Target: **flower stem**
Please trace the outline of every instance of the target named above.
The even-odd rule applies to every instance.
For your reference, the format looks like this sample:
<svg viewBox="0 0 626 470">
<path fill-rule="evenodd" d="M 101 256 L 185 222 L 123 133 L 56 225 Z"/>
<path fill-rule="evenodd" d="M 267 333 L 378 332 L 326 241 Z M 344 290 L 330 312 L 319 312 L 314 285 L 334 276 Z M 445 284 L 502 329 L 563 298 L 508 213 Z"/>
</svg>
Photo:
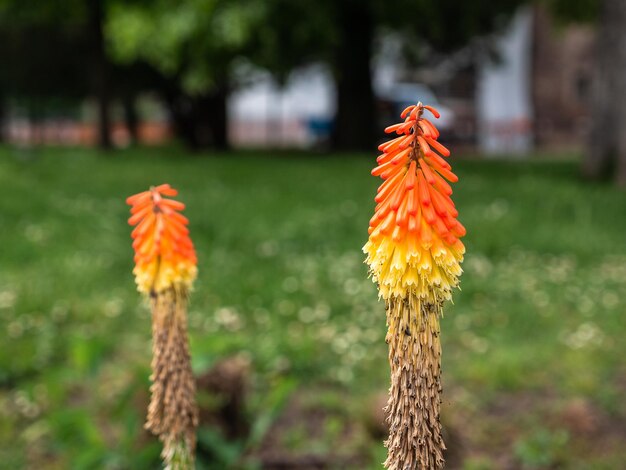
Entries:
<svg viewBox="0 0 626 470">
<path fill-rule="evenodd" d="M 162 455 L 166 469 L 179 470 L 194 469 L 195 431 L 198 424 L 198 411 L 195 401 L 195 383 L 192 373 L 187 334 L 186 294 L 171 288 L 152 294 L 151 299 L 153 344 L 152 372 L 151 398 L 145 427 L 158 437 L 163 443 Z"/>
<path fill-rule="evenodd" d="M 416 295 L 409 294 L 406 298 L 394 297 L 387 302 L 387 319 L 388 331 L 386 339 L 389 346 L 389 361 L 391 369 L 391 383 L 386 411 L 390 429 L 389 437 L 385 444 L 388 449 L 388 456 L 384 467 L 393 470 L 404 470 L 409 469 L 432 470 L 442 469 L 444 465 L 443 452 L 445 448 L 441 433 L 440 413 L 441 395 L 441 352 L 439 319 L 442 309 L 441 305 L 419 299 Z"/>
</svg>

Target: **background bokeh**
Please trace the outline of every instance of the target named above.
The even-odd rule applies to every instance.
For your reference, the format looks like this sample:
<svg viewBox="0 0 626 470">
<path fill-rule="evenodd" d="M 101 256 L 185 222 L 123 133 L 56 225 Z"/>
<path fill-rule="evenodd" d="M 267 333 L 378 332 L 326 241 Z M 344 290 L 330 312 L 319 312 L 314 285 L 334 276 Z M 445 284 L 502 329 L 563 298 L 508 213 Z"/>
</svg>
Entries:
<svg viewBox="0 0 626 470">
<path fill-rule="evenodd" d="M 442 109 L 442 139 L 452 150 L 451 164 L 459 177 L 453 196 L 467 231 L 464 275 L 442 321 L 444 402 L 443 417 L 450 469 L 618 469 L 626 459 L 626 365 L 626 310 L 626 210 L 624 150 L 616 137 L 626 122 L 617 98 L 626 85 L 620 54 L 626 14 L 620 0 L 584 1 L 425 2 L 237 0 L 186 0 L 178 3 L 104 0 L 20 1 L 0 0 L 0 332 L 0 468 L 75 469 L 160 468 L 160 444 L 143 429 L 150 374 L 150 313 L 135 289 L 126 197 L 165 181 L 179 190 L 199 257 L 199 275 L 190 303 L 189 326 L 201 417 L 198 439 L 198 469 L 379 469 L 385 457 L 383 406 L 389 379 L 384 308 L 367 273 L 362 252 L 378 180 L 370 176 L 384 126 L 397 119 L 398 108 L 413 100 L 435 101 Z"/>
</svg>

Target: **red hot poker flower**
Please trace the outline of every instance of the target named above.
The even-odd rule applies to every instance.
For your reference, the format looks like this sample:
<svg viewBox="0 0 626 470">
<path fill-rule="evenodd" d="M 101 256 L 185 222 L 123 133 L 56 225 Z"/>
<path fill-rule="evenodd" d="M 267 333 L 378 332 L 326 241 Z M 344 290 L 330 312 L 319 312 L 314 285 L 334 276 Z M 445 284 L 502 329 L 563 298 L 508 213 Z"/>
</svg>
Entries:
<svg viewBox="0 0 626 470">
<path fill-rule="evenodd" d="M 135 226 L 132 233 L 135 263 L 134 273 L 139 291 L 149 296 L 152 313 L 153 347 L 151 398 L 145 427 L 158 436 L 163 443 L 162 455 L 166 468 L 194 469 L 195 430 L 198 424 L 198 411 L 195 401 L 195 382 L 193 376 L 187 336 L 187 294 L 196 276 L 196 254 L 187 229 L 188 221 L 180 212 L 185 208 L 184 204 L 169 198 L 178 195 L 167 183 L 127 198 L 127 203 L 132 206 L 129 224 Z"/>
<path fill-rule="evenodd" d="M 197 259 L 193 244 L 189 236 L 188 219 L 179 213 L 186 207 L 183 203 L 167 198 L 178 195 L 177 191 L 168 184 L 162 184 L 128 198 L 126 202 L 131 206 L 131 216 L 128 221 L 130 225 L 136 226 L 132 232 L 135 266 L 134 272 L 139 290 L 145 294 L 158 292 L 172 287 L 189 290 L 197 274 Z"/>
</svg>

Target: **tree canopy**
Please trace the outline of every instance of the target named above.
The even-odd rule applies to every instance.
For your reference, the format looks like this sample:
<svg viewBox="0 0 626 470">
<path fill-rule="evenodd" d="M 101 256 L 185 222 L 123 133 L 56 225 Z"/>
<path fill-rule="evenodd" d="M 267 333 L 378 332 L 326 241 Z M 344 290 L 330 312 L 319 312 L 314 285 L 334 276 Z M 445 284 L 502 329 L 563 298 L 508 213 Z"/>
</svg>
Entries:
<svg viewBox="0 0 626 470">
<path fill-rule="evenodd" d="M 417 58 L 425 59 L 428 54 L 443 54 L 462 47 L 478 35 L 487 35 L 502 25 L 524 0 L 481 1 L 441 0 L 435 3 L 428 0 L 183 0 L 174 3 L 163 0 L 59 0 L 51 2 L 0 0 L 0 25 L 12 23 L 21 35 L 36 27 L 47 28 L 62 35 L 55 48 L 59 54 L 45 56 L 46 48 L 37 46 L 34 56 L 12 46 L 13 40 L 4 41 L 0 48 L 0 55 L 15 53 L 21 71 L 37 67 L 67 71 L 65 89 L 81 93 L 93 93 L 100 98 L 101 119 L 106 119 L 106 105 L 112 94 L 124 86 L 123 74 L 131 70 L 150 71 L 136 76 L 144 80 L 143 87 L 158 90 L 169 110 L 178 133 L 191 147 L 226 147 L 226 100 L 230 91 L 238 85 L 233 80 L 233 63 L 244 60 L 270 71 L 279 85 L 285 83 L 292 70 L 315 61 L 325 63 L 333 73 L 337 91 L 337 115 L 335 121 L 335 144 L 342 149 L 371 148 L 374 134 L 375 111 L 370 62 L 376 50 L 376 39 L 387 31 L 394 31 L 409 49 L 421 51 Z M 74 71 L 73 66 L 90 63 L 89 72 Z M 141 80 L 131 80 L 135 92 L 142 87 Z M 57 82 L 63 88 L 63 81 L 50 80 L 49 86 Z M 578 0 L 574 3 L 582 5 L 591 0 Z M 14 76 L 5 82 L 18 83 Z M 564 0 L 547 0 L 560 5 Z"/>
</svg>

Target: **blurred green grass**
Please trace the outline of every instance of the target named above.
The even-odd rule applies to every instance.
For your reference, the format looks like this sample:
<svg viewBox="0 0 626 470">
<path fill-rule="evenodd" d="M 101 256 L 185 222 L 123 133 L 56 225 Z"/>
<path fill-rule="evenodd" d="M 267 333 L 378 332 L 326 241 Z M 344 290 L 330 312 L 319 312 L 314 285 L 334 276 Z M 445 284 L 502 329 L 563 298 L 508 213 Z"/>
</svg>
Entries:
<svg viewBox="0 0 626 470">
<path fill-rule="evenodd" d="M 346 408 L 340 415 L 329 417 L 327 437 L 305 446 L 319 453 L 329 452 L 342 426 L 364 421 L 371 397 L 387 388 L 384 309 L 368 276 L 361 252 L 378 182 L 368 174 L 374 159 L 361 156 L 240 153 L 217 155 L 183 155 L 179 149 L 134 149 L 107 155 L 76 149 L 19 150 L 0 147 L 0 327 L 4 330 L 0 350 L 0 460 L 11 468 L 154 468 L 158 463 L 159 444 L 138 438 L 144 417 L 136 399 L 148 386 L 150 343 L 149 313 L 135 292 L 125 197 L 165 181 L 180 190 L 199 257 L 199 274 L 189 314 L 194 368 L 199 374 L 221 358 L 241 353 L 251 361 L 253 374 L 248 413 L 261 440 L 288 395 L 321 387 L 336 398 L 318 400 L 319 407 Z M 462 441 L 464 468 L 498 468 L 507 454 L 514 468 L 609 468 L 626 457 L 619 443 L 625 418 L 626 296 L 626 194 L 609 186 L 580 182 L 575 161 L 459 161 L 454 164 L 459 178 L 454 197 L 468 232 L 462 286 L 443 318 L 445 418 Z M 350 451 L 365 455 L 375 469 L 383 457 L 379 438 L 360 434 Z M 589 439 L 568 416 L 578 402 L 597 424 L 603 444 Z M 232 460 L 251 449 L 220 441 Z M 293 432 L 286 447 L 308 438 Z M 206 468 L 224 468 L 208 460 L 199 462 Z"/>
</svg>

